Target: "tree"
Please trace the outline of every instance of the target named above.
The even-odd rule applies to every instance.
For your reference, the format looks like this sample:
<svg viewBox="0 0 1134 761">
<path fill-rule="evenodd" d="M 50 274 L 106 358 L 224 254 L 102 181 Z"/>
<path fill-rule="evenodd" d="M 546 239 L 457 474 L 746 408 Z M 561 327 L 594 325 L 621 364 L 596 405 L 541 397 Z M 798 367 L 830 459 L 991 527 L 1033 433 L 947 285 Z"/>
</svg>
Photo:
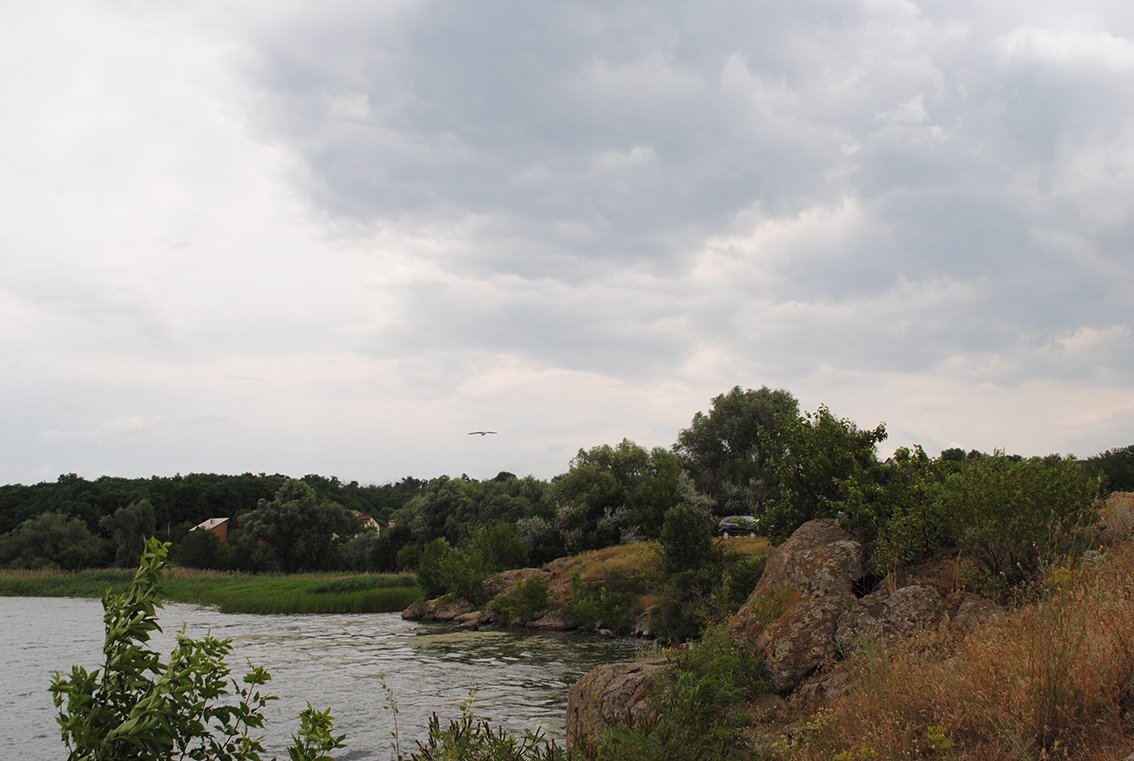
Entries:
<svg viewBox="0 0 1134 761">
<path fill-rule="evenodd" d="M 1083 465 L 1090 471 L 1102 473 L 1105 479 L 1105 485 L 1109 490 L 1118 491 L 1129 491 L 1134 490 L 1134 444 L 1123 448 L 1110 449 L 1086 460 Z"/>
<path fill-rule="evenodd" d="M 842 500 L 837 505 L 844 514 L 843 526 L 853 531 L 871 550 L 871 563 L 876 572 L 887 573 L 914 562 L 940 548 L 945 540 L 945 521 L 939 513 L 939 507 L 928 494 L 948 463 L 963 461 L 963 449 L 960 460 L 943 452 L 938 462 L 931 461 L 919 445 L 912 449 L 901 447 L 885 462 L 863 470 L 842 482 Z"/>
<path fill-rule="evenodd" d="M 876 445 L 886 438 L 885 424 L 880 424 L 873 429 L 860 429 L 849 419 L 835 417 L 826 406 L 820 406 L 816 413 L 781 415 L 769 435 L 775 435 L 775 444 L 767 447 L 770 453 L 766 465 L 767 479 L 775 485 L 779 497 L 765 511 L 762 526 L 774 540 L 782 540 L 803 523 L 815 518 L 833 517 L 839 509 L 839 503 L 844 493 L 844 484 L 877 466 Z"/>
<path fill-rule="evenodd" d="M 15 568 L 39 568 L 49 565 L 56 565 L 66 570 L 75 570 L 100 564 L 104 553 L 104 542 L 90 531 L 82 520 L 54 512 L 46 512 L 22 522 L 12 531 L 0 536 L 0 567 Z"/>
<path fill-rule="evenodd" d="M 181 565 L 194 568 L 225 570 L 233 570 L 238 566 L 233 543 L 221 542 L 217 535 L 212 531 L 198 529 L 189 531 L 182 539 L 173 546 L 173 560 Z"/>
<path fill-rule="evenodd" d="M 257 509 L 241 516 L 242 540 L 251 551 L 260 569 L 292 572 L 335 568 L 339 563 L 337 552 L 340 539 L 344 539 L 358 528 L 349 510 L 333 502 L 319 500 L 313 488 L 302 481 L 288 480 L 278 490 L 273 500 L 261 500 Z"/>
<path fill-rule="evenodd" d="M 521 567 L 526 563 L 530 546 L 512 523 L 498 522 L 489 525 L 476 527 L 461 546 L 482 558 L 485 569 L 490 573 Z"/>
<path fill-rule="evenodd" d="M 712 521 L 706 513 L 698 508 L 686 505 L 679 505 L 666 512 L 660 539 L 664 571 L 669 574 L 673 574 L 705 567 L 713 561 L 712 528 Z"/>
<path fill-rule="evenodd" d="M 767 504 L 780 497 L 776 477 L 768 471 L 770 462 L 782 455 L 783 449 L 779 429 L 781 422 L 798 416 L 798 402 L 788 391 L 764 388 L 743 390 L 738 386 L 712 399 L 709 413 L 696 412 L 689 427 L 679 433 L 674 450 L 682 467 L 691 475 L 698 490 L 714 498 L 716 514 L 761 514 Z"/>
<path fill-rule="evenodd" d="M 568 550 L 576 552 L 620 543 L 625 535 L 655 538 L 660 534 L 665 511 L 681 502 L 680 467 L 674 455 L 662 448 L 647 449 L 625 439 L 616 446 L 604 445 L 579 451 L 571 463 L 569 472 L 553 482 L 546 495 L 548 503 L 553 506 L 556 523 Z"/>
<path fill-rule="evenodd" d="M 258 761 L 265 751 L 259 737 L 251 734 L 264 726 L 263 708 L 275 698 L 260 691 L 271 676 L 264 669 L 251 666 L 241 680 L 234 679 L 224 659 L 231 653 L 231 641 L 207 636 L 201 640 L 191 639 L 182 631 L 167 662 L 146 646 L 153 632 L 160 630 L 156 612 L 162 605 L 159 587 L 169 546 L 151 538 L 145 545 L 140 565 L 129 590 L 119 596 L 108 592 L 103 599 L 106 629 L 103 668 L 92 671 L 73 665 L 68 677 L 56 672 L 50 687 L 70 761 L 124 761 L 138 759 L 190 758 L 205 761 Z M 301 715 L 300 729 L 288 751 L 292 761 L 330 761 L 329 751 L 343 747 L 343 736 L 334 737 L 331 711 L 318 711 L 309 706 Z"/>
<path fill-rule="evenodd" d="M 360 531 L 345 541 L 343 545 L 343 558 L 347 567 L 356 572 L 379 572 L 391 570 L 394 566 L 394 553 L 392 544 L 388 536 L 384 533 L 380 534 L 374 531 Z"/>
<path fill-rule="evenodd" d="M 146 538 L 154 534 L 156 522 L 154 508 L 148 499 L 138 500 L 118 509 L 111 515 L 103 517 L 100 522 L 100 526 L 110 537 L 115 547 L 114 564 L 120 567 L 129 567 L 137 565 L 144 547 Z"/>
</svg>

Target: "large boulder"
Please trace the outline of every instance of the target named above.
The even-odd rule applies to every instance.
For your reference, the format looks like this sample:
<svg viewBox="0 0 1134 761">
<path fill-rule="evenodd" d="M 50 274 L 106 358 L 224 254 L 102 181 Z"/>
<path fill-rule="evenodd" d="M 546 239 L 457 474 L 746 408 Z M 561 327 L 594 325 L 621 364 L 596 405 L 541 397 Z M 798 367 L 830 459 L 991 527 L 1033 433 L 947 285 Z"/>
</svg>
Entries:
<svg viewBox="0 0 1134 761">
<path fill-rule="evenodd" d="M 855 652 L 863 641 L 888 642 L 907 637 L 934 627 L 942 620 L 946 612 L 945 603 L 937 588 L 927 585 L 913 585 L 894 590 L 880 589 L 860 599 L 851 601 L 839 617 L 834 636 L 835 645 L 840 655 L 846 657 Z"/>
<path fill-rule="evenodd" d="M 865 575 L 865 557 L 863 545 L 831 519 L 820 519 L 807 522 L 795 531 L 769 558 L 754 594 L 789 584 L 800 590 L 803 594 L 817 596 L 844 596 L 852 594 L 854 583 Z"/>
<path fill-rule="evenodd" d="M 763 659 L 766 673 L 772 688 L 781 693 L 791 691 L 811 674 L 836 660 L 835 636 L 838 619 L 845 609 L 846 601 L 840 596 L 816 597 L 801 598 L 777 619 L 764 626 L 756 640 L 756 649 Z"/>
<path fill-rule="evenodd" d="M 931 629 L 948 619 L 957 621 L 966 629 L 996 610 L 994 603 L 960 593 L 955 561 L 939 557 L 904 573 L 902 579 L 891 577 L 891 585 L 860 597 L 855 594 L 867 591 L 864 547 L 833 520 L 814 520 L 803 525 L 770 556 L 761 579 L 741 609 L 728 623 L 733 637 L 751 641 L 762 658 L 772 688 L 787 694 L 806 682 L 816 694 L 833 692 L 824 675 L 830 666 L 854 653 L 864 641 L 886 643 Z"/>
<path fill-rule="evenodd" d="M 789 692 L 816 671 L 837 660 L 836 632 L 840 618 L 855 602 L 854 584 L 865 575 L 864 547 L 833 520 L 814 520 L 803 525 L 771 555 L 759 582 L 740 611 L 730 620 L 729 627 L 734 637 L 752 641 L 763 660 L 771 684 L 778 692 Z"/>
<path fill-rule="evenodd" d="M 814 520 L 802 525 L 769 557 L 761 578 L 745 603 L 730 622 L 730 629 L 739 636 L 757 641 L 763 629 L 806 598 L 841 600 L 853 599 L 854 583 L 865 575 L 864 546 L 832 520 Z"/>
<path fill-rule="evenodd" d="M 630 663 L 617 663 L 600 666 L 587 673 L 569 689 L 566 728 L 568 749 L 585 753 L 592 748 L 607 728 L 615 724 L 632 725 L 645 725 L 655 718 L 646 698 L 666 663 L 664 658 Z"/>
</svg>

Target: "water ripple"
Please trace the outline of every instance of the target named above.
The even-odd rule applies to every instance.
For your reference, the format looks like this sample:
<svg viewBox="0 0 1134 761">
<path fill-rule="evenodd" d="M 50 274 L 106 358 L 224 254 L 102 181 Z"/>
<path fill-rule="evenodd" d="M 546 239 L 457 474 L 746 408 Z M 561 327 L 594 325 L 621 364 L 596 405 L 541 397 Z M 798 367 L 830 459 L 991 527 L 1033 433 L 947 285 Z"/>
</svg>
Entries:
<svg viewBox="0 0 1134 761">
<path fill-rule="evenodd" d="M 413 748 L 415 738 L 424 738 L 429 716 L 435 712 L 444 719 L 455 717 L 472 694 L 477 715 L 515 730 L 540 729 L 552 737 L 563 738 L 567 686 L 599 663 L 632 659 L 637 648 L 633 643 L 554 634 L 530 635 L 499 631 L 467 632 L 403 621 L 398 614 L 319 615 L 298 616 L 222 614 L 211 608 L 171 604 L 161 614 L 164 630 L 155 646 L 167 655 L 183 622 L 192 638 L 209 634 L 234 641 L 230 665 L 239 670 L 248 660 L 267 669 L 273 676 L 271 688 L 281 699 L 269 706 L 267 743 L 271 752 L 281 754 L 296 724 L 296 717 L 309 701 L 317 707 L 332 706 L 338 729 L 348 735 L 349 760 L 390 758 L 392 713 L 380 680 L 384 677 L 398 705 L 402 749 Z M 97 600 L 0 598 L 0 657 L 5 664 L 4 690 L 0 691 L 0 740 L 13 758 L 48 759 L 63 756 L 48 688 L 53 670 L 68 670 L 72 663 L 96 668 L 101 662 L 102 610 Z"/>
</svg>

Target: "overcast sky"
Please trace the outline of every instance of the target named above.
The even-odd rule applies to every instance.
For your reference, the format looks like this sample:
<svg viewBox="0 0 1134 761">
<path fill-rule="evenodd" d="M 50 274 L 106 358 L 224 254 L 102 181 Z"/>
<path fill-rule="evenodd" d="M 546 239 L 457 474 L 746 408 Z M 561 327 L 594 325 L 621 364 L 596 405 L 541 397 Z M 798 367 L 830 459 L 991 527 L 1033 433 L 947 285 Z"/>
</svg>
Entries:
<svg viewBox="0 0 1134 761">
<path fill-rule="evenodd" d="M 565 472 L 576 450 L 625 439 L 668 448 L 696 412 L 733 386 L 787 388 L 808 411 L 823 405 L 863 426 L 888 425 L 882 456 L 908 444 L 1086 456 L 1134 442 L 1134 6 L 1126 0 L 734 2 L 386 0 L 382 2 L 36 1 L 0 8 L 0 483 L 34 483 L 66 473 L 136 477 L 190 472 L 320 474 L 371 484 L 446 474 L 488 478 L 503 470 L 545 478 Z"/>
</svg>

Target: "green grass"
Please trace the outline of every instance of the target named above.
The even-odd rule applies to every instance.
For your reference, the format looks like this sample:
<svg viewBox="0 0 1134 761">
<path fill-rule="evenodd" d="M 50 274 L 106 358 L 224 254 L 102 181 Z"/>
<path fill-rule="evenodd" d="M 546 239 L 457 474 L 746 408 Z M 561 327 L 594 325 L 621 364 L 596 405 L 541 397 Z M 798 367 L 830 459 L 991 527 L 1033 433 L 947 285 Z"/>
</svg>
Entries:
<svg viewBox="0 0 1134 761">
<path fill-rule="evenodd" d="M 215 606 L 225 613 L 368 613 L 400 611 L 420 596 L 421 591 L 412 575 L 320 573 L 284 575 L 260 575 L 177 569 L 171 569 L 162 583 L 165 600 Z M 60 571 L 0 571 L 0 596 L 99 597 L 109 588 L 116 592 L 125 592 L 133 575 L 133 569 L 98 569 L 67 573 Z"/>
</svg>

